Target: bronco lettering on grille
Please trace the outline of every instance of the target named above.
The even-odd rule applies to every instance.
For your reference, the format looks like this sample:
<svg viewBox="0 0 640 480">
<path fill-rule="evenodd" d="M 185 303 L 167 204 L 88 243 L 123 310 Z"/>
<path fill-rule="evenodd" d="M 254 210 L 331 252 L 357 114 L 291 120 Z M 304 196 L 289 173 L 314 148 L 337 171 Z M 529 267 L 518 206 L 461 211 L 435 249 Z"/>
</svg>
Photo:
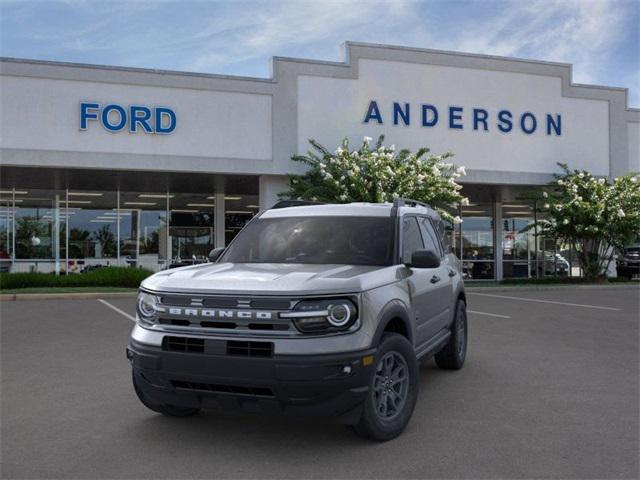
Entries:
<svg viewBox="0 0 640 480">
<path fill-rule="evenodd" d="M 253 320 L 251 319 L 267 320 L 272 319 L 274 316 L 273 312 L 267 311 L 237 310 L 207 309 L 201 308 L 156 307 L 156 310 L 160 313 L 167 313 L 171 315 L 183 316 L 202 317 L 218 319 L 238 319 Z"/>
</svg>

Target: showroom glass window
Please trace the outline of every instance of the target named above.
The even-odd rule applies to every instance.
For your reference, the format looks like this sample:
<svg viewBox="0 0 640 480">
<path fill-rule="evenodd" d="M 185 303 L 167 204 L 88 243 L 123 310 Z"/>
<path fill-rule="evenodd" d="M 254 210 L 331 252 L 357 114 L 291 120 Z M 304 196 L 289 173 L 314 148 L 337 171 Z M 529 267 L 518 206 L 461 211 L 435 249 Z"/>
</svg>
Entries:
<svg viewBox="0 0 640 480">
<path fill-rule="evenodd" d="M 460 225 L 461 245 L 463 265 L 463 273 L 466 279 L 495 279 L 494 258 L 494 204 L 486 204 L 471 204 L 461 209 L 462 224 Z"/>
<path fill-rule="evenodd" d="M 225 242 L 227 246 L 250 219 L 259 212 L 259 202 L 258 195 L 236 194 L 228 193 L 224 195 L 225 205 Z"/>
<path fill-rule="evenodd" d="M 60 243 L 64 241 L 65 224 L 66 194 L 65 190 L 42 190 L 30 189 L 15 198 L 15 257 L 18 263 L 13 267 L 13 271 L 35 271 L 50 272 L 55 270 L 56 264 L 60 262 L 61 254 Z"/>
<path fill-rule="evenodd" d="M 10 271 L 14 252 L 14 243 L 13 239 L 14 223 L 14 204 L 13 200 L 16 193 L 13 188 L 8 190 L 0 190 L 0 272 L 6 272 Z M 19 194 L 24 194 L 27 192 L 19 192 Z"/>
<path fill-rule="evenodd" d="M 86 271 L 103 266 L 113 266 L 118 264 L 117 251 L 117 192 L 75 190 L 69 189 L 67 195 L 66 205 L 68 219 L 66 233 L 69 237 L 67 242 L 61 241 L 61 255 L 67 259 L 67 267 L 70 272 L 81 271 Z M 69 254 L 64 253 L 66 247 Z"/>
<path fill-rule="evenodd" d="M 534 221 L 533 206 L 523 202 L 510 202 L 502 204 L 502 240 L 503 274 L 504 278 L 524 278 L 535 276 L 536 241 L 535 232 L 533 225 Z"/>
<path fill-rule="evenodd" d="M 157 271 L 167 267 L 168 245 L 168 209 L 169 195 L 165 192 L 120 192 L 119 208 L 120 254 L 122 258 L 121 263 Z"/>
<path fill-rule="evenodd" d="M 215 195 L 204 193 L 199 194 L 185 193 L 171 193 L 169 200 L 170 210 L 169 233 L 171 245 L 171 256 L 170 267 L 176 267 L 205 262 L 209 253 L 215 246 Z"/>
</svg>

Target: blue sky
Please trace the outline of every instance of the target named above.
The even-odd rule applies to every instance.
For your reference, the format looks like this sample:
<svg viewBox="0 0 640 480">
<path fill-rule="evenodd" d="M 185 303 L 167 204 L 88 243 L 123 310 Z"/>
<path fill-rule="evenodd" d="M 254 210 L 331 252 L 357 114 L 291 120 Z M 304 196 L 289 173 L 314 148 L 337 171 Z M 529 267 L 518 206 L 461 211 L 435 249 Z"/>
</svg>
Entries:
<svg viewBox="0 0 640 480">
<path fill-rule="evenodd" d="M 574 82 L 627 87 L 630 91 L 630 106 L 640 106 L 640 0 L 598 1 L 594 0 L 440 1 L 310 1 L 107 1 L 73 0 L 56 1 L 0 0 L 1 56 L 266 77 L 270 76 L 269 59 L 273 56 L 291 56 L 316 59 L 341 60 L 340 44 L 346 40 L 371 42 L 565 62 L 574 64 Z"/>
</svg>

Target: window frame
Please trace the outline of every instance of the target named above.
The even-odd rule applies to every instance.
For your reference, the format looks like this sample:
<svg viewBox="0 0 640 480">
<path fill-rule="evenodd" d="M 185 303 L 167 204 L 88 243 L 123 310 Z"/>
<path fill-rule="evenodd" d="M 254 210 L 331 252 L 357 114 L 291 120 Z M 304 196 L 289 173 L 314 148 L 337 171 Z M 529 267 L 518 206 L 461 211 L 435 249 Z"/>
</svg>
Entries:
<svg viewBox="0 0 640 480">
<path fill-rule="evenodd" d="M 442 240 L 438 234 L 435 227 L 434 222 L 429 216 L 423 215 L 419 215 L 419 227 L 420 225 L 420 220 L 424 220 L 431 228 L 433 235 L 432 237 L 427 230 L 426 234 L 430 236 L 435 243 L 436 248 L 439 250 L 434 253 L 439 253 L 441 260 L 445 255 L 445 250 L 443 245 Z M 425 243 L 424 238 L 424 234 L 421 227 L 420 231 L 423 236 L 423 243 Z M 427 228 L 427 226 L 424 227 Z"/>
<path fill-rule="evenodd" d="M 422 215 L 412 214 L 406 214 L 399 217 L 399 246 L 398 255 L 399 253 L 400 264 L 404 264 L 409 263 L 411 259 L 405 260 L 404 255 L 404 220 L 407 218 L 414 218 L 416 222 L 418 228 L 418 232 L 424 249 L 424 239 L 420 228 L 419 219 Z"/>
</svg>

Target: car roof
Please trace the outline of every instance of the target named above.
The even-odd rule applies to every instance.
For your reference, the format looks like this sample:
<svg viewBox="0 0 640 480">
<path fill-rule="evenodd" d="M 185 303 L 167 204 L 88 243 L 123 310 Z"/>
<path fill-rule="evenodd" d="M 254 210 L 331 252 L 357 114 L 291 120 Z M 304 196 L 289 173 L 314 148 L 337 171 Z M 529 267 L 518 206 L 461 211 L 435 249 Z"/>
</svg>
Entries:
<svg viewBox="0 0 640 480">
<path fill-rule="evenodd" d="M 372 217 L 388 217 L 392 216 L 394 207 L 392 203 L 363 203 L 333 204 L 327 204 L 309 205 L 270 209 L 262 213 L 261 218 L 279 218 L 309 216 L 349 216 Z M 427 215 L 439 221 L 440 215 L 434 210 L 423 205 L 413 206 L 405 206 L 396 207 L 396 215 L 404 215 L 410 213 L 417 213 Z"/>
</svg>

